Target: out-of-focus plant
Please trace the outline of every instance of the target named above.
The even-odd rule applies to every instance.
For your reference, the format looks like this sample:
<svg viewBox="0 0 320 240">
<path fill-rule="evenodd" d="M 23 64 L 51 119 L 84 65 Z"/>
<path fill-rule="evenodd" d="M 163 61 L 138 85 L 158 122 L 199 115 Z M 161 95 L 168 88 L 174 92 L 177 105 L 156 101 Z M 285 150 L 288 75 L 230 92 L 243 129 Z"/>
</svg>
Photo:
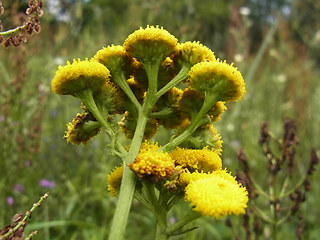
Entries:
<svg viewBox="0 0 320 240">
<path fill-rule="evenodd" d="M 3 27 L 0 19 L 0 44 L 2 44 L 2 42 L 5 47 L 13 46 L 17 46 L 16 47 L 26 42 L 27 41 L 26 34 L 31 35 L 34 33 L 39 33 L 41 29 L 40 24 L 40 18 L 43 14 L 43 1 L 39 0 L 29 0 L 28 4 L 29 6 L 26 11 L 27 17 L 28 15 L 27 21 L 23 23 L 23 25 L 15 27 L 15 28 L 8 30 L 3 31 Z M 2 1 L 0 1 L 0 15 L 4 14 L 4 10 L 5 10 L 3 6 Z M 10 36 L 6 38 L 5 37 L 5 36 Z"/>
<path fill-rule="evenodd" d="M 297 239 L 303 239 L 304 218 L 299 206 L 305 201 L 307 193 L 311 188 L 311 183 L 310 178 L 319 162 L 315 149 L 311 151 L 308 167 L 302 167 L 302 163 L 296 159 L 295 153 L 299 140 L 296 134 L 296 125 L 294 120 L 287 118 L 284 123 L 284 131 L 282 139 L 279 138 L 268 129 L 268 123 L 264 122 L 261 127 L 261 136 L 259 140 L 259 144 L 263 148 L 263 153 L 267 159 L 267 167 L 269 175 L 266 177 L 265 182 L 260 183 L 255 180 L 256 175 L 250 167 L 244 150 L 238 151 L 238 157 L 243 170 L 237 173 L 237 179 L 247 188 L 249 195 L 250 203 L 243 218 L 243 225 L 246 235 L 246 239 L 252 239 L 254 234 L 254 239 L 262 238 L 263 230 L 262 222 L 271 226 L 271 239 L 275 240 L 280 238 L 278 236 L 280 226 L 292 219 L 295 215 L 298 219 L 296 231 Z M 269 206 L 269 209 L 264 207 Z"/>
<path fill-rule="evenodd" d="M 36 208 L 40 207 L 42 202 L 49 196 L 49 193 L 47 193 L 42 196 L 38 202 L 34 203 L 31 209 L 23 213 L 19 213 L 14 216 L 12 220 L 14 222 L 11 224 L 6 226 L 2 229 L 0 229 L 0 240 L 23 240 L 21 239 L 27 240 L 31 240 L 33 236 L 37 234 L 37 231 L 34 231 L 31 233 L 25 238 L 24 237 L 24 231 L 27 224 L 27 220 L 29 219 Z"/>
<path fill-rule="evenodd" d="M 122 240 L 133 196 L 152 211 L 157 223 L 155 239 L 168 239 L 172 236 L 181 234 L 192 229 L 182 229 L 186 224 L 203 215 L 211 216 L 217 218 L 224 215 L 244 213 L 248 199 L 246 190 L 227 170 L 222 168 L 221 153 L 221 137 L 212 124 L 217 121 L 226 109 L 224 102 L 240 101 L 245 92 L 245 84 L 240 72 L 234 66 L 215 58 L 212 51 L 198 42 L 178 43 L 178 39 L 162 28 L 150 26 L 140 29 L 129 35 L 122 46 L 109 46 L 98 51 L 91 60 L 74 60 L 59 68 L 52 82 L 52 92 L 61 95 L 71 95 L 81 100 L 83 112 L 77 114 L 68 127 L 65 137 L 73 144 L 86 144 L 103 129 L 109 138 L 111 152 L 122 159 L 122 166 L 114 170 L 108 177 L 108 188 L 112 196 L 119 194 L 118 202 L 108 239 Z M 192 207 L 183 219 L 170 226 L 167 221 L 167 212 L 183 198 L 187 199 Z M 159 125 L 174 131 L 171 137 L 161 146 L 150 139 L 156 134 Z M 121 130 L 131 142 L 126 148 L 120 140 Z M 116 115 L 123 115 L 122 121 L 118 122 Z"/>
</svg>

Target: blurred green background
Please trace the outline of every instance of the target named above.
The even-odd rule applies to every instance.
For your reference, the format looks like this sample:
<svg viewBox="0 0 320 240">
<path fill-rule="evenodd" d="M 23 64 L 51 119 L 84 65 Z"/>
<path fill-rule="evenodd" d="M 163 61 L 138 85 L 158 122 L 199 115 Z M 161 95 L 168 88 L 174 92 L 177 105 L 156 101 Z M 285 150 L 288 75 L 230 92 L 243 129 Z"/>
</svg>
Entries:
<svg viewBox="0 0 320 240">
<path fill-rule="evenodd" d="M 196 40 L 212 49 L 217 57 L 234 63 L 240 70 L 245 78 L 247 93 L 243 100 L 228 105 L 228 110 L 216 125 L 224 141 L 223 165 L 233 172 L 238 169 L 237 150 L 244 147 L 257 180 L 263 182 L 267 178 L 266 161 L 258 144 L 260 126 L 263 121 L 268 121 L 271 131 L 280 136 L 283 130 L 283 122 L 286 116 L 296 119 L 300 142 L 296 155 L 297 164 L 301 170 L 307 167 L 311 148 L 320 149 L 320 85 L 319 81 L 320 51 L 320 0 L 239 0 L 174 0 L 47 0 L 45 4 L 44 15 L 41 19 L 41 33 L 30 37 L 27 43 L 19 47 L 0 48 L 0 228 L 8 224 L 15 213 L 27 210 L 46 192 L 50 190 L 50 196 L 34 214 L 27 227 L 27 233 L 37 228 L 40 232 L 34 239 L 88 239 L 95 240 L 106 239 L 117 199 L 111 198 L 107 192 L 106 179 L 108 172 L 121 161 L 111 156 L 106 147 L 108 143 L 103 134 L 97 137 L 87 146 L 75 146 L 68 143 L 63 138 L 66 125 L 80 110 L 76 99 L 54 95 L 50 90 L 50 83 L 58 66 L 74 58 L 90 58 L 101 48 L 110 44 L 122 44 L 128 35 L 141 26 L 152 25 L 162 26 L 182 42 Z M 235 225 L 233 229 L 225 227 L 225 218 L 220 219 L 202 218 L 194 224 L 198 229 L 176 239 L 234 239 L 236 234 L 245 239 L 240 226 L 242 217 L 231 217 Z M 319 239 L 320 234 L 319 223 L 320 209 L 318 205 L 320 190 L 318 169 L 312 178 L 312 188 L 301 210 L 305 218 L 305 239 Z M 126 239 L 152 239 L 154 223 L 151 213 L 137 202 L 133 202 Z M 21 24 L 28 1 L 3 1 L 6 13 L 0 17 L 5 30 Z M 279 236 L 295 239 L 296 218 L 282 226 Z M 187 202 L 171 213 L 171 222 L 183 215 Z M 269 236 L 270 229 L 264 225 L 265 239 Z"/>
</svg>

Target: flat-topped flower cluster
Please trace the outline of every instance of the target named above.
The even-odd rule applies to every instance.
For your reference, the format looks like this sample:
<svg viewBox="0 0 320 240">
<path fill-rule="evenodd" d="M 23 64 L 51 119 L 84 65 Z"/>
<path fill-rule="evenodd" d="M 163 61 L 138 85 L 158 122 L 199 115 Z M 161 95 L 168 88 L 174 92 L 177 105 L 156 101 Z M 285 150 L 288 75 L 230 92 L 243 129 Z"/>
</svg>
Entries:
<svg viewBox="0 0 320 240">
<path fill-rule="evenodd" d="M 123 168 L 130 168 L 138 178 L 135 193 L 136 197 L 146 203 L 151 202 L 152 195 L 144 194 L 143 187 L 150 188 L 150 184 L 158 191 L 157 198 L 165 191 L 168 198 L 166 204 L 177 194 L 190 201 L 195 210 L 202 214 L 217 217 L 223 215 L 244 213 L 248 199 L 246 189 L 237 182 L 233 176 L 222 168 L 221 153 L 222 139 L 212 124 L 219 120 L 221 115 L 226 109 L 224 102 L 237 101 L 245 94 L 245 85 L 241 74 L 235 67 L 217 59 L 211 50 L 198 42 L 178 43 L 178 39 L 162 28 L 149 26 L 140 29 L 129 35 L 122 46 L 111 45 L 100 50 L 89 60 L 76 60 L 64 66 L 60 66 L 52 82 L 52 92 L 62 95 L 71 95 L 80 99 L 83 104 L 83 113 L 79 114 L 68 126 L 66 137 L 68 141 L 74 144 L 86 143 L 104 127 L 110 139 L 112 152 L 122 157 L 124 166 L 117 169 L 107 177 L 111 195 L 117 195 L 125 172 Z M 168 129 L 172 129 L 172 136 L 168 142 L 160 146 L 152 141 L 160 125 Z M 128 139 L 132 139 L 131 145 L 126 149 L 118 139 L 122 131 Z M 122 115 L 122 121 L 116 122 L 114 115 Z"/>
</svg>

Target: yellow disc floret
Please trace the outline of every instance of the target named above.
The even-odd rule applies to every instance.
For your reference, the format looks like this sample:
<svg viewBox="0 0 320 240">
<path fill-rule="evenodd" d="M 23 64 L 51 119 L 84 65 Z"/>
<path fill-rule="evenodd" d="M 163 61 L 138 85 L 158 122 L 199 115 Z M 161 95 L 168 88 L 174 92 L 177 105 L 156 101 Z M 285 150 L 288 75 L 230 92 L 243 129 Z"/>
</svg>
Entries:
<svg viewBox="0 0 320 240">
<path fill-rule="evenodd" d="M 124 46 L 116 46 L 112 45 L 98 51 L 94 57 L 95 60 L 101 63 L 107 67 L 110 71 L 112 76 L 113 75 L 118 74 L 123 72 L 125 74 L 126 78 L 131 74 L 132 70 L 132 66 L 133 58 L 127 53 L 123 47 Z"/>
<path fill-rule="evenodd" d="M 111 196 L 115 196 L 118 194 L 120 187 L 122 179 L 123 171 L 123 166 L 122 166 L 114 169 L 113 172 L 110 173 L 107 178 L 108 187 L 108 191 L 109 191 Z"/>
<path fill-rule="evenodd" d="M 208 62 L 202 62 L 195 65 L 191 68 L 190 73 L 190 77 L 188 81 L 189 86 L 205 94 L 214 94 L 217 98 L 218 101 L 236 101 L 242 98 L 245 93 L 245 84 L 242 76 L 240 72 L 234 66 L 230 65 L 225 62 L 221 62 L 217 61 L 215 62 L 212 61 Z"/>
<path fill-rule="evenodd" d="M 177 147 L 174 151 L 170 153 L 171 158 L 174 160 L 176 165 L 179 165 L 190 170 L 191 171 L 202 171 L 206 173 L 209 172 L 220 170 L 222 166 L 222 162 L 221 159 L 217 153 L 213 151 L 211 151 L 206 148 L 202 149 L 203 150 L 191 149 L 186 149 Z"/>
<path fill-rule="evenodd" d="M 247 206 L 248 198 L 248 194 L 245 188 L 234 179 L 229 173 L 223 171 L 219 172 L 214 172 L 196 180 L 191 180 L 185 189 L 185 198 L 190 201 L 195 211 L 199 212 L 203 215 L 211 216 L 217 218 L 225 215 L 236 214 L 236 215 L 245 213 L 245 209 Z"/>
<path fill-rule="evenodd" d="M 213 52 L 210 49 L 203 45 L 198 42 L 193 42 L 187 41 L 189 42 L 182 43 L 177 45 L 177 50 L 175 55 L 174 56 L 174 61 L 178 62 L 180 66 L 184 64 L 189 65 L 187 66 L 191 67 L 196 64 L 205 61 L 215 61 L 216 59 Z"/>
<path fill-rule="evenodd" d="M 174 168 L 174 163 L 169 154 L 164 152 L 159 151 L 155 151 L 153 147 L 152 147 L 147 150 L 144 150 L 140 151 L 140 152 L 136 158 L 133 163 L 129 164 L 129 167 L 141 178 L 146 178 L 155 180 L 155 181 L 164 179 L 168 177 L 170 175 Z"/>
<path fill-rule="evenodd" d="M 86 145 L 90 140 L 92 138 L 98 134 L 101 130 L 101 127 L 99 123 L 95 121 L 91 121 L 90 118 L 92 118 L 91 114 L 89 114 L 85 112 L 81 113 L 78 113 L 75 118 L 71 122 L 67 124 L 67 130 L 64 137 L 68 140 L 66 141 L 76 145 L 82 144 Z"/>
<path fill-rule="evenodd" d="M 94 92 L 100 87 L 109 79 L 110 73 L 108 69 L 103 65 L 95 61 L 90 61 L 86 60 L 82 61 L 78 60 L 73 60 L 72 64 L 68 61 L 66 66 L 59 66 L 54 78 L 53 79 L 51 84 L 53 92 L 60 95 L 75 95 L 75 93 L 89 89 L 90 89 Z"/>
<path fill-rule="evenodd" d="M 177 44 L 177 39 L 167 31 L 162 28 L 152 26 L 148 26 L 145 29 L 141 28 L 128 36 L 124 43 L 124 46 L 127 52 L 137 59 L 143 63 L 160 63 L 167 57 L 173 53 Z"/>
</svg>

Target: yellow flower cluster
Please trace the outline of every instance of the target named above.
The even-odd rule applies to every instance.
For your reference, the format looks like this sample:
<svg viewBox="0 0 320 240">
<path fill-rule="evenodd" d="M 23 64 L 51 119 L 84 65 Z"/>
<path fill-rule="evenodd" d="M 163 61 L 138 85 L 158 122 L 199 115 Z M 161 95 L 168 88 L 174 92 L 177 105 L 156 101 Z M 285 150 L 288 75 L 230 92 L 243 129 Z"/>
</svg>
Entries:
<svg viewBox="0 0 320 240">
<path fill-rule="evenodd" d="M 143 142 L 140 151 L 133 162 L 128 165 L 142 181 L 149 181 L 164 184 L 167 189 L 185 194 L 185 198 L 190 201 L 195 210 L 204 215 L 219 217 L 223 215 L 244 213 L 248 199 L 246 189 L 239 184 L 230 174 L 222 170 L 221 151 L 222 140 L 219 134 L 212 124 L 217 121 L 226 109 L 225 102 L 236 101 L 242 98 L 245 93 L 245 85 L 242 75 L 235 67 L 217 59 L 211 50 L 198 42 L 191 42 L 179 43 L 177 39 L 163 28 L 151 26 L 146 26 L 129 35 L 122 46 L 116 46 L 112 45 L 99 50 L 91 60 L 75 60 L 59 67 L 52 82 L 52 92 L 62 95 L 72 95 L 79 98 L 86 106 L 85 113 L 79 114 L 68 126 L 66 137 L 68 141 L 75 144 L 86 143 L 99 132 L 101 125 L 105 127 L 110 137 L 116 139 L 118 134 L 117 129 L 113 129 L 116 120 L 113 115 L 122 114 L 122 119 L 118 124 L 127 138 L 133 138 L 139 124 L 139 118 L 143 119 L 144 132 L 138 132 L 146 141 L 156 134 L 159 125 L 171 129 L 175 129 L 176 134 L 162 150 L 156 143 Z M 113 197 L 118 193 L 122 177 L 123 167 L 114 170 L 108 177 L 108 189 Z"/>
<path fill-rule="evenodd" d="M 201 150 L 193 149 L 185 149 L 177 147 L 174 151 L 170 153 L 171 158 L 174 160 L 176 165 L 179 165 L 192 171 L 199 170 L 197 171 L 210 172 L 215 171 L 221 169 L 222 165 L 222 162 L 219 156 L 216 152 L 208 150 L 205 148 Z"/>
<path fill-rule="evenodd" d="M 240 214 L 244 214 L 247 206 L 248 198 L 248 194 L 245 188 L 234 179 L 230 174 L 225 171 L 217 171 L 210 174 L 196 173 L 190 174 L 195 176 L 189 176 L 189 182 L 185 189 L 185 198 L 191 202 L 191 204 L 194 208 L 194 210 L 199 212 L 203 215 L 211 216 L 217 218 L 226 215 L 234 214 L 236 215 Z"/>
<path fill-rule="evenodd" d="M 99 63 L 95 61 L 88 60 L 82 61 L 79 58 L 71 63 L 67 61 L 67 65 L 63 66 L 59 66 L 58 70 L 55 75 L 51 83 L 52 91 L 57 94 L 62 95 L 73 95 L 78 92 L 84 90 L 91 89 L 93 92 L 105 84 L 110 76 L 110 71 L 106 67 Z"/>
<path fill-rule="evenodd" d="M 123 166 L 115 168 L 108 176 L 107 179 L 108 187 L 108 191 L 109 191 L 111 196 L 115 196 L 118 194 L 120 187 L 122 179 L 123 171 Z"/>
<path fill-rule="evenodd" d="M 219 101 L 237 101 L 242 98 L 245 93 L 245 86 L 243 78 L 240 72 L 234 67 L 230 65 L 225 62 L 213 61 L 208 62 L 202 62 L 195 65 L 191 68 L 190 73 L 190 77 L 188 83 L 191 87 L 203 93 L 212 94 L 216 94 Z"/>
<path fill-rule="evenodd" d="M 124 46 L 127 52 L 129 52 L 132 56 L 136 58 L 143 63 L 152 62 L 161 62 L 172 53 L 174 52 L 178 41 L 175 37 L 168 32 L 162 28 L 152 26 L 148 26 L 145 29 L 141 28 L 128 36 L 124 43 Z"/>
<path fill-rule="evenodd" d="M 154 144 L 152 146 L 148 146 L 144 149 L 142 149 L 134 161 L 128 166 L 141 178 L 149 177 L 150 179 L 159 180 L 164 179 L 169 176 L 174 168 L 174 163 L 169 154 L 161 151 L 155 151 L 158 145 Z"/>
<path fill-rule="evenodd" d="M 85 145 L 89 142 L 89 140 L 100 132 L 101 128 L 99 124 L 95 121 L 91 121 L 89 120 L 93 120 L 89 113 L 84 112 L 80 114 L 78 113 L 75 118 L 71 122 L 67 124 L 67 130 L 64 137 L 67 138 L 67 141 L 73 144 L 79 145 L 81 143 Z"/>
<path fill-rule="evenodd" d="M 165 181 L 164 186 L 169 189 L 176 191 L 182 188 L 185 193 L 185 198 L 190 201 L 195 210 L 204 215 L 215 217 L 232 214 L 240 214 L 244 213 L 248 199 L 247 192 L 245 188 L 235 180 L 233 176 L 225 170 L 221 169 L 222 165 L 221 160 L 218 154 L 205 148 L 201 150 L 185 149 L 177 147 L 174 151 L 169 154 L 162 152 L 158 145 L 153 143 L 149 145 L 146 141 L 142 146 L 139 154 L 133 163 L 128 166 L 141 178 L 148 181 Z M 175 177 L 177 174 L 178 178 Z"/>
</svg>

